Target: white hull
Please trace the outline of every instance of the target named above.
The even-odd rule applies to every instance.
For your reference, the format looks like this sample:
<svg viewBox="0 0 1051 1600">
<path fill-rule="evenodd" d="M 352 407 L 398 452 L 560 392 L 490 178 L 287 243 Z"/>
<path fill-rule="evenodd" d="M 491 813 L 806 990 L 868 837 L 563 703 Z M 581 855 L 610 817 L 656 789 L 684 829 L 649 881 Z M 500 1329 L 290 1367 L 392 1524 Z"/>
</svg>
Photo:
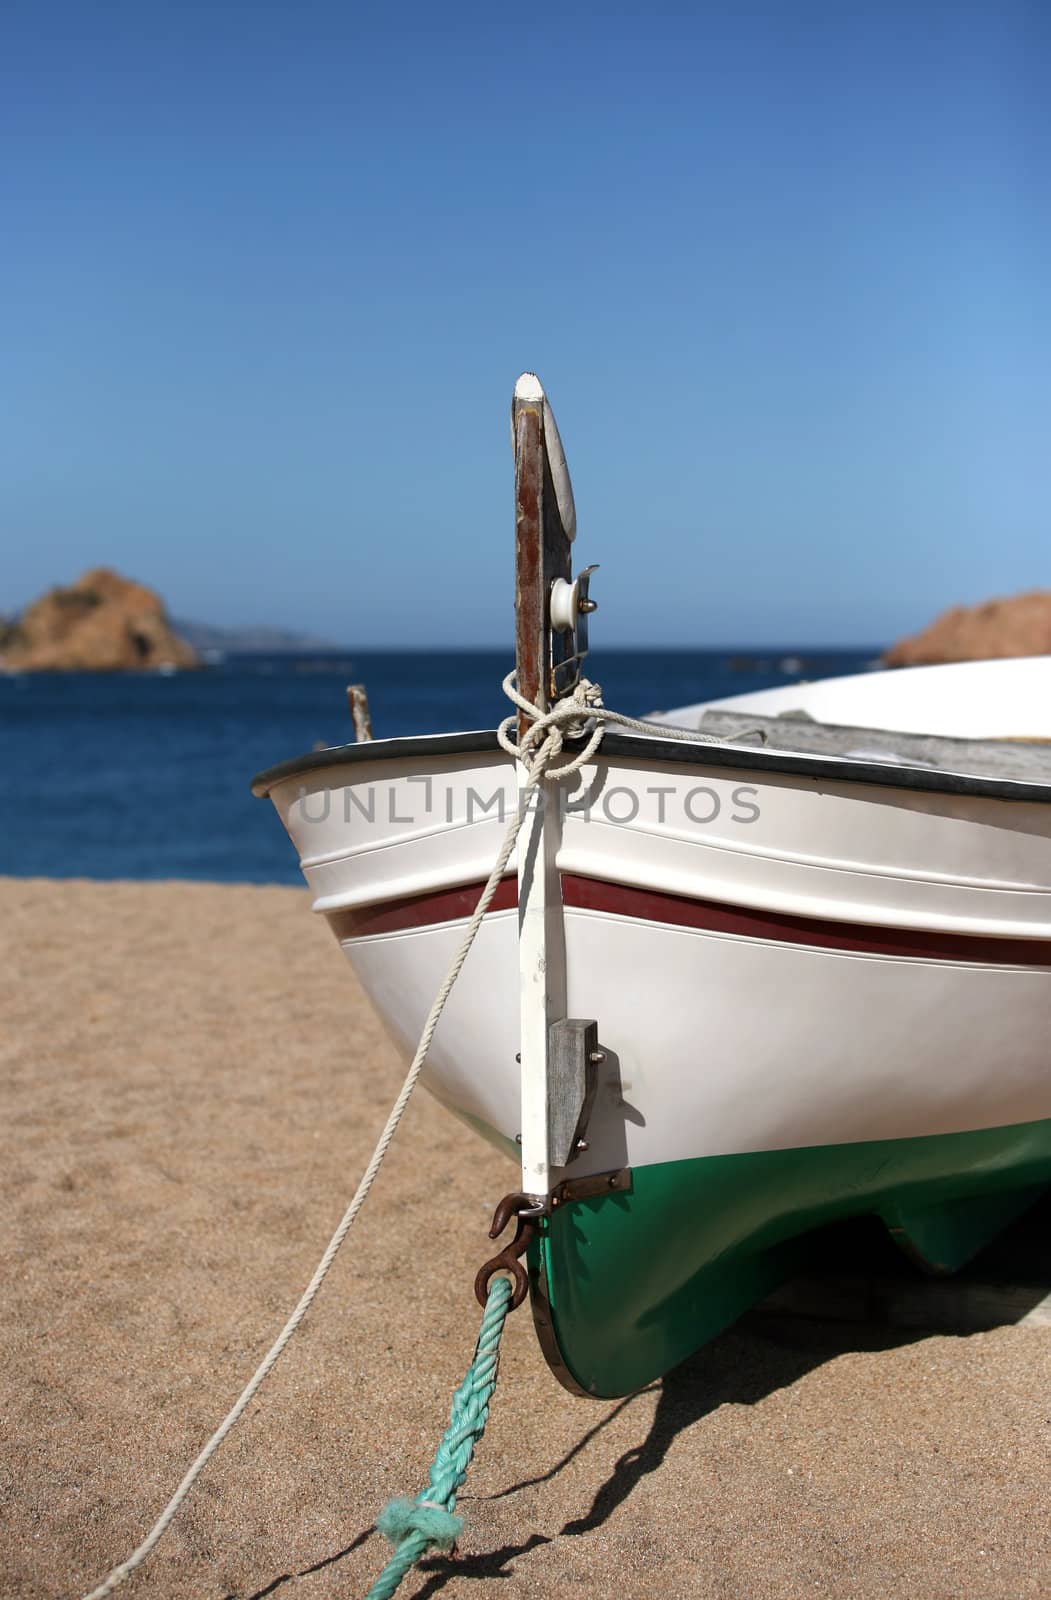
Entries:
<svg viewBox="0 0 1051 1600">
<path fill-rule="evenodd" d="M 566 883 L 567 1015 L 596 1018 L 606 1058 L 585 1151 L 572 1162 L 572 1176 L 701 1156 L 959 1132 L 1051 1118 L 1051 1081 L 1046 1044 L 1051 1004 L 1051 809 L 1008 784 L 922 790 L 856 779 L 850 762 L 780 770 L 767 758 L 709 750 L 700 764 L 664 745 L 657 765 L 650 747 L 611 739 L 570 792 L 556 861 Z M 356 971 L 402 1051 L 409 1052 L 461 934 L 472 899 L 452 908 L 434 896 L 485 881 L 515 798 L 513 766 L 499 750 L 442 751 L 432 740 L 427 756 L 385 755 L 379 744 L 271 784 L 270 793 L 298 850 L 316 909 L 329 916 Z M 442 1102 L 512 1148 L 520 1126 L 517 913 L 507 906 L 488 915 L 436 1034 L 424 1080 Z"/>
<path fill-rule="evenodd" d="M 960 1132 L 1051 1118 L 1046 1040 L 1051 1001 L 1051 968 L 1017 968 L 849 954 L 704 933 L 581 910 L 566 911 L 569 1004 L 572 1014 L 598 1018 L 601 1044 L 609 1054 L 588 1132 L 589 1149 L 572 1163 L 572 1176 L 704 1156 Z M 423 1080 L 445 1105 L 511 1145 L 519 1126 L 518 1024 L 513 1005 L 517 973 L 516 912 L 510 909 L 488 918 L 439 1027 Z M 463 922 L 343 942 L 343 948 L 406 1058 L 414 1047 L 431 1000 L 462 935 Z"/>
<path fill-rule="evenodd" d="M 403 1053 L 411 1054 L 499 855 L 521 785 L 549 798 L 547 814 L 528 818 L 431 1042 L 424 1081 L 450 1108 L 519 1157 L 517 1185 L 496 1216 L 517 1214 L 516 1293 L 530 1288 L 540 1342 L 561 1379 L 585 1393 L 623 1395 L 682 1360 L 782 1277 L 800 1238 L 828 1223 L 873 1215 L 937 1271 L 957 1267 L 1051 1178 L 1051 1081 L 1046 1048 L 1051 999 L 1051 751 L 998 742 L 1051 737 L 1051 659 L 867 675 L 723 701 L 707 740 L 704 705 L 665 714 L 691 731 L 685 739 L 614 720 L 584 676 L 592 567 L 572 577 L 573 504 L 563 455 L 540 381 L 523 374 L 513 396 L 517 746 L 492 733 L 364 744 L 286 764 L 255 782 L 280 810 L 314 897 Z M 482 1269 L 476 1293 L 513 1257 L 505 1251 Z"/>
</svg>

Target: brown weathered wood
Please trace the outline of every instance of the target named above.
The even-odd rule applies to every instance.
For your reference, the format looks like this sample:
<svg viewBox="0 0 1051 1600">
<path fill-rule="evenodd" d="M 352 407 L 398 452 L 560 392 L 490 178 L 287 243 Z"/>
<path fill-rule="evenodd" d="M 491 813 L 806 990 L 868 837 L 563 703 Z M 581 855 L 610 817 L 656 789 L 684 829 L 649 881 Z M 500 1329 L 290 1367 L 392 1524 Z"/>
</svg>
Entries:
<svg viewBox="0 0 1051 1600">
<path fill-rule="evenodd" d="M 348 703 L 354 727 L 356 742 L 366 742 L 373 740 L 373 731 L 366 687 L 362 684 L 352 684 L 347 687 Z"/>
<path fill-rule="evenodd" d="M 535 398 L 521 399 L 517 392 L 512 406 L 515 457 L 516 545 L 516 663 L 519 692 L 544 711 L 551 703 L 550 663 L 566 659 L 571 648 L 569 636 L 555 635 L 555 651 L 553 659 L 548 599 L 554 578 L 571 578 L 571 540 L 562 524 L 544 437 L 544 396 L 538 383 Z M 529 726 L 529 716 L 519 713 L 519 738 Z"/>
</svg>

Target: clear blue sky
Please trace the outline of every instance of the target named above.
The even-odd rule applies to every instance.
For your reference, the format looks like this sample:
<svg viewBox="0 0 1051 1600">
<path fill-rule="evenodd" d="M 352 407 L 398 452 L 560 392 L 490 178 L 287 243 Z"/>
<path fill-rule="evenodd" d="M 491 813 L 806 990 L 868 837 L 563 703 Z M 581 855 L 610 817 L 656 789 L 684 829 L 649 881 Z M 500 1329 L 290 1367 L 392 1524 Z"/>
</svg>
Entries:
<svg viewBox="0 0 1051 1600">
<path fill-rule="evenodd" d="M 3 611 L 101 561 L 158 586 L 175 613 L 213 622 L 279 622 L 353 644 L 507 643 L 511 633 L 511 473 L 506 409 L 517 372 L 535 367 L 551 392 L 574 476 L 581 561 L 597 561 L 602 643 L 875 643 L 920 624 L 947 603 L 1051 583 L 1048 500 L 1051 357 L 1049 225 L 1051 8 L 1042 0 L 722 3 L 681 7 L 448 6 L 11 0 L 0 19 L 0 519 Z"/>
</svg>

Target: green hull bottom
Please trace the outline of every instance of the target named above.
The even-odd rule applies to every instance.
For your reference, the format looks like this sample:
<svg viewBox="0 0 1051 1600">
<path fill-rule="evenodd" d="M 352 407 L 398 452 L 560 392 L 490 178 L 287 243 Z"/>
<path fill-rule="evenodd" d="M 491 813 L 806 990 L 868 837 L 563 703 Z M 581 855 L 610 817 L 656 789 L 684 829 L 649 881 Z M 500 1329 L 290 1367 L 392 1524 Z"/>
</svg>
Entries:
<svg viewBox="0 0 1051 1600">
<path fill-rule="evenodd" d="M 930 1272 L 954 1272 L 1051 1184 L 1051 1120 L 972 1132 L 683 1160 L 633 1169 L 630 1191 L 565 1203 L 553 1213 L 531 1254 L 534 1318 L 547 1359 L 566 1386 L 595 1396 L 614 1397 L 630 1393 L 685 1359 L 812 1257 L 805 1236 L 831 1223 L 862 1216 L 880 1217 L 898 1243 Z"/>
</svg>

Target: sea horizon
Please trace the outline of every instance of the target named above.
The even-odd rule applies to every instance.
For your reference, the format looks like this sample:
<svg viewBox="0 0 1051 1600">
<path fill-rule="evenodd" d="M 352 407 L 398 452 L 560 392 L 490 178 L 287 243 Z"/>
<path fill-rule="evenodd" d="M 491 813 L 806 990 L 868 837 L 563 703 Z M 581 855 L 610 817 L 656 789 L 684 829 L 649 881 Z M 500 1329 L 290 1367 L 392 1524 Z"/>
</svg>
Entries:
<svg viewBox="0 0 1051 1600">
<path fill-rule="evenodd" d="M 297 861 L 272 807 L 251 796 L 254 774 L 322 745 L 335 746 L 354 739 L 345 688 L 352 681 L 366 684 L 376 738 L 493 728 L 509 711 L 500 683 L 514 661 L 511 649 L 464 647 L 228 654 L 206 663 L 202 669 L 163 673 L 29 673 L 0 675 L 0 876 L 300 884 Z M 793 682 L 870 670 L 878 665 L 878 647 L 739 646 L 706 648 L 602 647 L 589 656 L 589 673 L 601 684 L 607 705 L 635 716 Z"/>
</svg>

